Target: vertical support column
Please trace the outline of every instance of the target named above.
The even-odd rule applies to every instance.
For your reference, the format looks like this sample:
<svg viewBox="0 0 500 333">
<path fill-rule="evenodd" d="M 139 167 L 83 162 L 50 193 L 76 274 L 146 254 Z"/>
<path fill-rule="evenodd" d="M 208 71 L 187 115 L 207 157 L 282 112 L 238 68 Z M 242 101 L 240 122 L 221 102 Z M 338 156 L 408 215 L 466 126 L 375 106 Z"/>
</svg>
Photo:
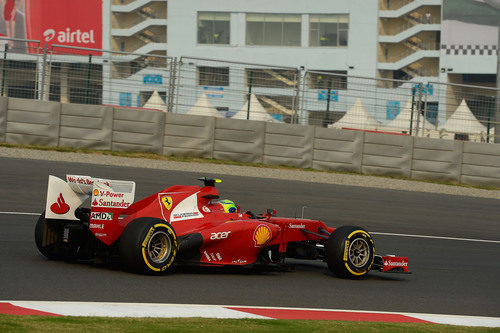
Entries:
<svg viewBox="0 0 500 333">
<path fill-rule="evenodd" d="M 86 91 L 86 95 L 85 104 L 89 104 L 90 89 L 91 83 L 90 85 L 91 74 L 92 56 L 92 54 L 89 54 L 88 67 L 87 76 Z"/>
<path fill-rule="evenodd" d="M 4 53 L 2 65 L 2 77 L 1 88 L 1 92 L 0 96 L 4 96 L 5 86 L 6 68 L 6 64 L 8 49 L 8 43 L 5 43 L 4 48 Z"/>
<path fill-rule="evenodd" d="M 47 44 L 44 44 L 43 53 L 42 58 L 38 57 L 38 99 L 40 100 L 44 100 L 45 90 L 46 71 L 47 61 Z"/>
<path fill-rule="evenodd" d="M 323 123 L 323 127 L 326 128 L 328 127 L 329 119 L 330 106 L 331 92 L 332 86 L 331 77 L 328 81 L 327 100 L 326 110 L 324 119 Z"/>
<path fill-rule="evenodd" d="M 305 100 L 306 86 L 306 82 L 308 78 L 308 73 L 306 72 L 302 75 L 302 92 L 301 105 L 298 116 L 298 120 L 297 123 L 299 124 L 306 125 L 308 124 L 307 117 L 307 112 L 304 108 Z"/>
<path fill-rule="evenodd" d="M 253 71 L 250 70 L 249 73 L 249 84 L 247 98 L 247 115 L 246 119 L 249 120 L 251 99 L 252 88 L 253 78 Z"/>
<path fill-rule="evenodd" d="M 498 24 L 498 33 L 497 56 L 497 67 L 496 86 L 497 90 L 496 97 L 496 108 L 494 120 L 495 122 L 495 130 L 494 143 L 500 143 L 500 8 L 497 8 Z"/>
<path fill-rule="evenodd" d="M 178 95 L 178 89 L 176 93 L 176 89 L 177 69 L 177 58 L 174 58 L 171 62 L 170 66 L 169 81 L 168 97 L 167 104 L 167 111 L 169 112 L 173 112 L 174 102 L 174 96 L 176 100 L 176 111 L 177 113 Z"/>
<path fill-rule="evenodd" d="M 69 83 L 68 74 L 68 63 L 63 62 L 61 63 L 60 78 L 60 102 L 63 103 L 69 103 L 69 96 L 68 81 Z"/>
<path fill-rule="evenodd" d="M 113 64 L 112 63 L 111 53 L 108 53 L 106 60 L 103 55 L 102 82 L 103 87 L 102 90 L 102 104 L 114 105 L 119 103 L 112 103 L 112 93 L 113 89 L 112 84 L 111 74 Z"/>
</svg>

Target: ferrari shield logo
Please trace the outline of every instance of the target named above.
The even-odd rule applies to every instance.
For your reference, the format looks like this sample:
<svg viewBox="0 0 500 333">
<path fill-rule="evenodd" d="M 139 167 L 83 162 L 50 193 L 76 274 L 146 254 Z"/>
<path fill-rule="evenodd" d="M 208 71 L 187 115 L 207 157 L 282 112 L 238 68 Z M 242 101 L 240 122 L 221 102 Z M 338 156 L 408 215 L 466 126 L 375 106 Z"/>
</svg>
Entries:
<svg viewBox="0 0 500 333">
<path fill-rule="evenodd" d="M 167 210 L 170 210 L 172 207 L 173 202 L 171 197 L 169 196 L 165 196 L 161 198 L 161 201 Z"/>
</svg>

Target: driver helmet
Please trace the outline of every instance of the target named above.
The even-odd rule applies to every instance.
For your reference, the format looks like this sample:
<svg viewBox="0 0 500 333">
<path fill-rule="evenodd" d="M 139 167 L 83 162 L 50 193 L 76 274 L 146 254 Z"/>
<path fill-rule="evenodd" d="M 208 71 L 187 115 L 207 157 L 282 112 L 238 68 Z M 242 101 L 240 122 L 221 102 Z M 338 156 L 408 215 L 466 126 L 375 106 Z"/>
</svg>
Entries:
<svg viewBox="0 0 500 333">
<path fill-rule="evenodd" d="M 220 200 L 216 202 L 221 205 L 225 213 L 236 213 L 237 211 L 237 207 L 234 202 L 230 200 L 224 199 L 225 200 Z"/>
</svg>

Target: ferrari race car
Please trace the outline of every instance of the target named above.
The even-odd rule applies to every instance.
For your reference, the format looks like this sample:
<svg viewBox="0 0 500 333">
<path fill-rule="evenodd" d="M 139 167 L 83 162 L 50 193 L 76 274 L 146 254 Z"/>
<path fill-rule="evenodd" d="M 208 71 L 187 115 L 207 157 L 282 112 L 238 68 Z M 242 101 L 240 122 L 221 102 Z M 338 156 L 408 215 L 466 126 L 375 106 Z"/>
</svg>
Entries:
<svg viewBox="0 0 500 333">
<path fill-rule="evenodd" d="M 404 257 L 374 255 L 374 240 L 365 229 L 355 226 L 328 227 L 322 221 L 316 220 L 275 217 L 276 211 L 269 209 L 261 215 L 255 215 L 248 211 L 240 213 L 240 207 L 228 200 L 219 200 L 219 194 L 215 186 L 220 180 L 202 177 L 203 187 L 174 185 L 134 203 L 135 182 L 94 178 L 89 176 L 67 175 L 66 181 L 49 175 L 46 210 L 39 218 L 35 228 L 35 241 L 40 252 L 49 259 L 120 261 L 126 269 L 137 273 L 156 274 L 168 272 L 176 265 L 222 266 L 229 265 L 253 267 L 261 264 L 279 266 L 287 258 L 323 260 L 335 275 L 345 278 L 361 278 L 371 270 L 386 272 L 408 272 L 408 258 Z"/>
</svg>

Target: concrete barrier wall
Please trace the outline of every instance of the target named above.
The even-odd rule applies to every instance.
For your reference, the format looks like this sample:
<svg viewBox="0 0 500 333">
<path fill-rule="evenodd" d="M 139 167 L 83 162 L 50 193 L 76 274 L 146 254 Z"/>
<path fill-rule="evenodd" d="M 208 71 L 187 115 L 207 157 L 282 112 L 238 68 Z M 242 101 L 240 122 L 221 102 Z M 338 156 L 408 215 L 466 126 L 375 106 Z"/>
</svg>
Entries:
<svg viewBox="0 0 500 333">
<path fill-rule="evenodd" d="M 217 118 L 215 124 L 215 128 L 213 157 L 217 159 L 231 160 L 254 163 L 263 163 L 264 145 L 264 136 L 266 123 L 259 121 L 237 120 L 222 118 Z"/>
<path fill-rule="evenodd" d="M 361 167 L 364 132 L 360 131 L 347 131 L 338 129 L 326 128 L 316 128 L 314 140 L 314 152 L 312 166 L 314 169 L 325 170 L 336 170 L 354 172 L 361 172 Z"/>
<path fill-rule="evenodd" d="M 113 121 L 112 107 L 78 104 L 72 104 L 62 103 L 60 123 L 60 131 L 59 146 L 108 150 L 112 149 L 111 141 L 112 137 Z"/>
<path fill-rule="evenodd" d="M 500 144 L 484 144 L 480 143 L 464 142 L 463 145 L 463 154 L 461 172 L 461 177 L 460 181 L 465 184 L 495 186 L 500 186 Z"/>
<path fill-rule="evenodd" d="M 58 146 L 60 115 L 61 103 L 25 99 L 9 98 L 8 103 L 6 132 L 5 139 L 6 143 L 41 145 L 54 146 Z"/>
<path fill-rule="evenodd" d="M 163 147 L 163 155 L 167 155 L 189 156 L 211 158 L 213 157 L 213 146 L 215 122 L 215 118 L 171 113 L 166 113 L 165 120 Z"/>
<path fill-rule="evenodd" d="M 315 128 L 312 126 L 292 125 L 286 124 L 266 123 L 265 130 L 264 150 L 263 163 L 267 164 L 284 165 L 306 168 L 311 168 L 312 164 L 314 137 Z"/>
<path fill-rule="evenodd" d="M 152 152 L 162 154 L 163 148 L 165 121 L 165 112 L 146 110 L 137 110 L 122 108 L 114 108 L 113 113 L 113 119 L 112 150 L 119 151 L 137 151 Z"/>
<path fill-rule="evenodd" d="M 361 166 L 362 173 L 371 174 L 396 176 L 411 177 L 411 172 L 413 137 L 409 136 L 404 136 L 366 132 L 364 140 L 363 150 L 362 167 Z"/>
<path fill-rule="evenodd" d="M 463 141 L 457 141 L 425 138 L 415 137 L 413 145 L 413 156 L 411 178 L 416 179 L 431 179 L 445 181 L 460 182 L 461 165 L 463 146 Z"/>
<path fill-rule="evenodd" d="M 0 142 L 5 142 L 6 127 L 7 121 L 7 116 L 8 98 L 4 97 L 0 97 Z"/>
<path fill-rule="evenodd" d="M 285 165 L 323 170 L 349 171 L 370 174 L 401 176 L 417 179 L 433 179 L 475 185 L 487 185 L 500 187 L 500 144 L 477 143 L 333 129 L 305 126 L 187 115 L 145 110 L 134 110 L 117 107 L 71 104 L 12 98 L 0 97 L 0 142 L 127 151 L 145 151 L 163 154 L 212 158 L 246 162 Z"/>
</svg>

